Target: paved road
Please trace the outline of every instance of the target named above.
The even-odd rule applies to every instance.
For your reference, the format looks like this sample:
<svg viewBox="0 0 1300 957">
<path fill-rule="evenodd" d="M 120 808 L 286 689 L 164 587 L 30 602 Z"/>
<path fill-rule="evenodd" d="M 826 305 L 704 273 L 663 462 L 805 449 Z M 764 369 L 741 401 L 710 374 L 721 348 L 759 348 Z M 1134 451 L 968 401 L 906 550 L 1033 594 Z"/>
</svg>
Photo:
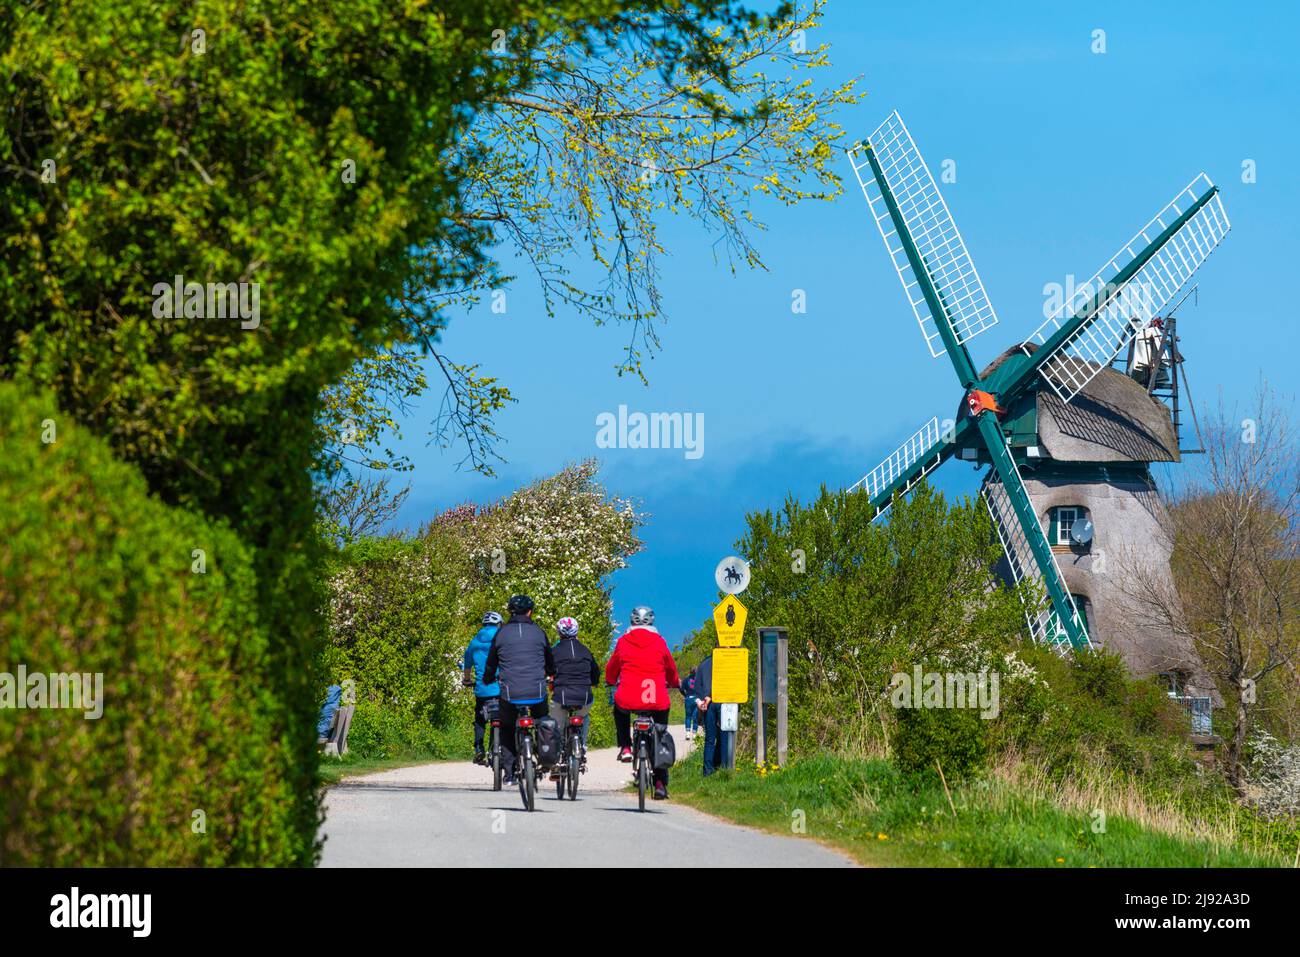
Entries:
<svg viewBox="0 0 1300 957">
<path fill-rule="evenodd" d="M 638 812 L 636 795 L 621 790 L 630 778 L 629 766 L 616 764 L 613 748 L 593 752 L 576 801 L 556 801 L 553 783 L 544 780 L 534 813 L 524 811 L 517 788 L 492 792 L 489 771 L 469 764 L 443 763 L 394 770 L 348 780 L 328 790 L 322 866 L 779 866 L 802 867 L 851 866 L 851 860 L 813 841 L 769 834 L 733 825 L 668 801 L 648 804 L 646 813 Z M 679 757 L 688 750 L 680 727 L 674 727 Z"/>
</svg>

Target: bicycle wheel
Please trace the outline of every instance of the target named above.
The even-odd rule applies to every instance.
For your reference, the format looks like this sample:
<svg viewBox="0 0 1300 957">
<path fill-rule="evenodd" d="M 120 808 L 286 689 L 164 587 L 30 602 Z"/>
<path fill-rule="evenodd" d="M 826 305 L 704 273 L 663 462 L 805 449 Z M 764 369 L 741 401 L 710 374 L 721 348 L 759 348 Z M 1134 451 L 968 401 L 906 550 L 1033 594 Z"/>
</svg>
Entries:
<svg viewBox="0 0 1300 957">
<path fill-rule="evenodd" d="M 525 737 L 523 741 L 519 761 L 519 778 L 518 782 L 522 800 L 527 811 L 532 812 L 535 806 L 535 768 L 530 739 Z"/>
<path fill-rule="evenodd" d="M 492 730 L 491 745 L 491 765 L 493 773 L 493 791 L 502 791 L 503 770 L 499 734 L 499 729 L 495 728 Z"/>
<path fill-rule="evenodd" d="M 650 771 L 648 759 L 645 753 L 644 744 L 638 746 L 638 759 L 637 774 L 639 810 L 645 812 L 646 794 L 650 784 Z"/>
<path fill-rule="evenodd" d="M 528 762 L 528 756 L 526 748 L 526 739 L 521 738 L 517 744 L 515 768 L 515 779 L 521 798 L 527 810 L 527 789 L 526 780 L 531 777 L 531 768 Z"/>
<path fill-rule="evenodd" d="M 571 801 L 576 800 L 576 796 L 580 771 L 580 758 L 576 746 L 568 757 L 567 778 L 568 796 Z"/>
<path fill-rule="evenodd" d="M 557 800 L 563 800 L 565 791 L 565 773 L 567 770 L 567 763 L 565 764 L 557 765 L 555 770 L 557 771 L 558 775 L 555 780 L 556 786 L 556 792 Z"/>
</svg>

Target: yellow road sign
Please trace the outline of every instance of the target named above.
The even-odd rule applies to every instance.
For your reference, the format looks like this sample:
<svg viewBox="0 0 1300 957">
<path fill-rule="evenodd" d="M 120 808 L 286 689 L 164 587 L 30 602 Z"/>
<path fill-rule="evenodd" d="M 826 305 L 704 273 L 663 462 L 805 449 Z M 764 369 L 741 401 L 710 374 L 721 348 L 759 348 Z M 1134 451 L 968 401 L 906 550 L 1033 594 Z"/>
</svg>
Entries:
<svg viewBox="0 0 1300 957">
<path fill-rule="evenodd" d="M 717 632 L 719 644 L 724 647 L 735 647 L 740 645 L 747 614 L 745 607 L 736 596 L 727 596 L 714 610 L 713 615 Z"/>
<path fill-rule="evenodd" d="M 741 647 L 723 647 L 715 649 L 712 655 L 712 701 L 719 703 L 746 703 L 748 699 L 748 663 L 749 649 Z"/>
</svg>

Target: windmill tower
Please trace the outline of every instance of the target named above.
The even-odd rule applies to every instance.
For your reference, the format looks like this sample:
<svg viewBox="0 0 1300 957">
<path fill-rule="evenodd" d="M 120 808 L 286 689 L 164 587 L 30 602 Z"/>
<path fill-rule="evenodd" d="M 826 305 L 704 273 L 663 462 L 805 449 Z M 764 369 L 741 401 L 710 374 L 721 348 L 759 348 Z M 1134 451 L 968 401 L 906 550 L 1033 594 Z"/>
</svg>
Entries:
<svg viewBox="0 0 1300 957">
<path fill-rule="evenodd" d="M 1163 516 L 1150 469 L 1151 462 L 1179 460 L 1178 435 L 1167 408 L 1149 388 L 1173 346 L 1151 333 L 1160 312 L 1178 293 L 1231 228 L 1217 189 L 1203 173 L 1177 195 L 1032 335 L 977 372 L 966 343 L 999 322 L 973 261 L 930 172 L 897 111 L 848 155 L 932 357 L 948 356 L 964 394 L 960 411 L 947 429 L 934 417 L 853 487 L 868 495 L 878 517 L 923 477 L 953 456 L 990 467 L 981 490 L 1004 549 L 1003 576 L 1012 583 L 1031 578 L 1040 585 L 1041 600 L 1025 609 L 1030 636 L 1064 653 L 1100 646 L 1117 651 L 1136 675 L 1165 674 L 1182 683 L 1179 692 L 1214 693 L 1194 647 L 1141 621 L 1125 599 L 1120 554 L 1169 576 L 1169 555 L 1159 531 Z M 1110 367 L 1121 355 L 1148 384 Z"/>
</svg>

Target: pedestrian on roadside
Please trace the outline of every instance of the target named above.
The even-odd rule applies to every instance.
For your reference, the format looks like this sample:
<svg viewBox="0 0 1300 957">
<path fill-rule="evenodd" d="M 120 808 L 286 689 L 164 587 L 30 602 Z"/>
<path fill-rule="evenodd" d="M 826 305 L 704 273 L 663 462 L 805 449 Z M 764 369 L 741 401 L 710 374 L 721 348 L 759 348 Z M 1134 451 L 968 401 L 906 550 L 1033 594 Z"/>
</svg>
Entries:
<svg viewBox="0 0 1300 957">
<path fill-rule="evenodd" d="M 681 688 L 685 706 L 685 732 L 688 739 L 693 739 L 699 727 L 699 716 L 696 704 L 697 700 L 695 689 L 695 683 L 696 667 L 691 667 L 690 671 L 682 681 Z"/>
<path fill-rule="evenodd" d="M 342 687 L 336 683 L 328 686 L 325 699 L 318 716 L 317 729 L 317 739 L 318 746 L 323 746 L 327 741 L 342 699 Z"/>
<path fill-rule="evenodd" d="M 720 723 L 721 706 L 712 701 L 712 655 L 705 657 L 695 672 L 694 687 L 698 720 L 704 724 L 704 745 L 702 749 L 703 775 L 708 777 L 722 765 L 722 744 Z"/>
</svg>

